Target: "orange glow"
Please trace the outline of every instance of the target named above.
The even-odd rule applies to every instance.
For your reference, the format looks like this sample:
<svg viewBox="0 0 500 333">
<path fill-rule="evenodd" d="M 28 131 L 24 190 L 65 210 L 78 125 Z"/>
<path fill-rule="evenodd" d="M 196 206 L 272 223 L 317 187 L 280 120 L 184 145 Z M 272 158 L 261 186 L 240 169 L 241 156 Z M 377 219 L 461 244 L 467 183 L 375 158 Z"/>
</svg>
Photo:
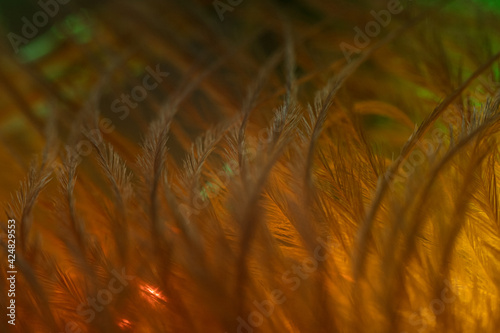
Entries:
<svg viewBox="0 0 500 333">
<path fill-rule="evenodd" d="M 132 327 L 132 325 L 130 321 L 126 319 L 121 319 L 119 323 L 118 324 L 119 327 L 124 330 L 129 329 L 133 328 Z"/>
<path fill-rule="evenodd" d="M 154 304 L 156 303 L 167 302 L 167 298 L 160 292 L 159 288 L 157 288 L 147 284 L 143 284 L 140 288 L 143 293 L 143 295 L 150 303 Z"/>
</svg>

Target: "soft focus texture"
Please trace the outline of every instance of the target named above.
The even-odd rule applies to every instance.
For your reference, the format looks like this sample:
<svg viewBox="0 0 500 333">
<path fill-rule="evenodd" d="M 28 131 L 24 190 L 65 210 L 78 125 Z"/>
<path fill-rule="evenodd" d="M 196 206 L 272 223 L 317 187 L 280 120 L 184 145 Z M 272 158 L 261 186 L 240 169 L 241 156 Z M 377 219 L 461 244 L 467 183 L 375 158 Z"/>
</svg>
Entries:
<svg viewBox="0 0 500 333">
<path fill-rule="evenodd" d="M 6 37 L 0 43 L 0 201 L 3 205 L 0 244 L 7 250 L 7 219 L 16 219 L 17 313 L 16 326 L 9 325 L 4 315 L 0 323 L 0 332 L 350 332 L 500 332 L 500 261 L 499 161 L 500 99 L 500 15 L 496 1 L 401 1 L 399 11 L 382 24 L 375 18 L 396 0 L 231 1 L 222 2 L 165 0 L 85 2 L 69 1 L 17 54 Z M 30 20 L 40 5 L 26 1 L 8 10 L 4 4 L 2 35 L 21 32 L 23 15 Z M 0 308 L 7 308 L 7 251 L 0 254 Z"/>
</svg>

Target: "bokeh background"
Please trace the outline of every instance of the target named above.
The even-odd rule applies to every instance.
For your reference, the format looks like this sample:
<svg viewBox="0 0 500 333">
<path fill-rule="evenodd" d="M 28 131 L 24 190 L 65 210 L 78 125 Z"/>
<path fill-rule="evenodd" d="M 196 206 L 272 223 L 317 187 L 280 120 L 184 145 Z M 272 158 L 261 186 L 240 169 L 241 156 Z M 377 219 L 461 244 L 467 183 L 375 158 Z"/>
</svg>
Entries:
<svg viewBox="0 0 500 333">
<path fill-rule="evenodd" d="M 151 123 L 166 109 L 176 106 L 168 141 L 169 178 L 175 180 L 186 168 L 185 159 L 196 139 L 208 129 L 239 117 L 247 94 L 262 69 L 278 54 L 280 59 L 262 82 L 247 131 L 257 137 L 260 129 L 268 125 L 287 94 L 286 64 L 281 58 L 290 35 L 293 42 L 297 97 L 304 110 L 313 103 L 315 94 L 348 65 L 340 43 L 354 44 L 355 29 L 373 20 L 371 12 L 386 9 L 387 0 L 283 0 L 263 1 L 243 0 L 219 17 L 212 1 L 178 0 L 71 1 L 58 5 L 58 10 L 17 53 L 7 37 L 9 33 L 21 34 L 24 16 L 30 21 L 41 8 L 35 0 L 0 1 L 0 202 L 4 207 L 13 202 L 32 165 L 42 162 L 44 151 L 56 152 L 54 166 L 63 165 L 67 146 L 74 150 L 85 138 L 81 130 L 89 121 L 89 111 L 97 112 L 111 130 L 101 133 L 131 170 L 138 171 L 137 159 Z M 319 145 L 325 149 L 333 142 L 332 156 L 350 147 L 345 141 L 355 140 L 353 126 L 358 123 L 381 164 L 372 167 L 379 172 L 388 166 L 420 123 L 471 74 L 500 50 L 500 1 L 435 1 L 401 0 L 404 9 L 362 49 L 363 53 L 393 35 L 350 75 L 332 103 L 336 111 L 328 115 Z M 313 282 L 262 331 L 326 332 L 333 327 L 340 332 L 371 330 L 385 333 L 395 328 L 411 330 L 416 328 L 408 319 L 413 310 L 430 303 L 435 287 L 428 280 L 438 279 L 425 264 L 412 263 L 416 278 L 403 287 L 407 294 L 395 296 L 391 306 L 383 307 L 378 287 L 384 284 L 383 266 L 368 265 L 373 279 L 361 280 L 360 292 L 368 290 L 363 309 L 356 306 L 349 254 L 362 216 L 350 208 L 367 206 L 377 184 L 377 176 L 361 168 L 357 172 L 366 184 L 352 201 L 338 199 L 345 183 L 339 178 L 335 186 L 327 182 L 328 175 L 319 172 L 317 187 L 341 203 L 331 210 L 351 217 L 340 227 L 345 247 L 336 256 L 338 285 L 329 281 L 338 316 L 328 328 L 318 320 L 320 308 L 311 297 L 319 284 Z M 183 251 L 173 266 L 181 271 L 172 279 L 182 301 L 172 296 L 168 304 L 158 286 L 157 258 L 148 256 L 152 239 L 142 227 L 146 216 L 138 209 L 132 231 L 139 240 L 127 266 L 141 277 L 132 293 L 120 295 L 118 304 L 86 328 L 90 332 L 167 332 L 221 331 L 233 326 L 233 304 L 206 306 L 214 295 L 197 294 L 198 276 L 183 267 L 192 264 Z M 72 266 L 72 252 L 62 246 L 64 239 L 54 208 L 61 197 L 56 179 L 48 183 L 33 209 L 33 225 L 23 253 L 52 297 L 45 310 L 34 305 L 41 303 L 29 293 L 18 297 L 31 305 L 19 310 L 18 332 L 49 332 L 44 313 L 50 308 L 59 326 L 70 320 L 83 321 L 74 311 L 87 286 L 77 264 Z M 479 270 L 496 249 L 475 261 L 462 252 L 452 271 L 455 277 L 463 277 L 460 291 L 475 303 L 446 313 L 446 321 L 428 326 L 436 331 L 445 327 L 462 331 L 498 328 L 498 292 L 494 269 L 482 271 L 474 285 L 471 270 Z M 114 196 L 93 153 L 82 156 L 75 187 L 76 207 L 94 243 L 101 245 L 103 262 L 116 260 L 110 247 L 120 237 L 109 227 Z M 481 107 L 500 85 L 500 64 L 496 60 L 450 107 L 456 116 L 462 109 L 470 120 L 470 110 Z M 142 84 L 149 67 L 170 74 L 126 115 L 113 109 L 113 102 Z M 64 281 L 45 266 L 47 258 L 57 263 L 74 283 L 75 296 L 69 300 L 57 293 L 53 275 Z M 232 251 L 206 251 L 219 287 L 225 289 L 225 278 L 231 276 L 225 266 Z M 297 237 L 286 234 L 281 245 L 294 259 L 308 252 L 294 243 Z M 382 226 L 403 214 L 386 205 L 376 233 L 385 237 Z M 212 212 L 195 217 L 209 240 L 216 232 L 203 226 Z M 430 263 L 435 250 L 424 236 L 422 254 Z M 209 173 L 222 165 L 222 152 L 211 161 Z M 291 167 L 304 160 L 304 156 L 288 156 Z M 273 257 L 277 267 L 287 269 L 282 257 Z M 100 274 L 106 265 L 88 260 Z M 225 217 L 229 206 L 219 205 L 214 207 Z M 431 209 L 439 217 L 448 216 L 448 210 Z M 449 125 L 440 119 L 435 126 L 447 131 Z M 351 172 L 348 162 L 356 158 L 348 154 L 345 175 Z M 169 314 L 169 325 L 162 325 L 163 314 Z M 0 330 L 11 330 L 2 319 Z M 223 258 L 211 258 L 217 253 L 228 254 Z M 361 313 L 368 314 L 364 321 L 357 321 Z M 104 274 L 98 277 L 105 283 L 110 278 Z M 269 219 L 283 219 L 280 212 Z M 336 164 L 337 160 L 329 159 L 325 164 Z M 484 219 L 479 212 L 472 219 Z M 141 309 L 151 317 L 138 315 Z M 173 213 L 165 207 L 165 217 Z M 260 289 L 260 276 L 254 282 Z M 0 285 L 4 304 L 4 285 Z M 43 254 L 31 253 L 43 248 Z M 290 184 L 283 180 L 282 189 Z"/>
</svg>

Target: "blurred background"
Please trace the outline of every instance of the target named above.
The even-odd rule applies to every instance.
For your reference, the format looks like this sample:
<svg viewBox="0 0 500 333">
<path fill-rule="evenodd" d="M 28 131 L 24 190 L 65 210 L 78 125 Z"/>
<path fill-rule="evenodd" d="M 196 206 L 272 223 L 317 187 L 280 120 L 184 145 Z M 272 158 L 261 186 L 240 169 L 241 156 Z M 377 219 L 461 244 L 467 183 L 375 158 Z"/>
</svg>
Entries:
<svg viewBox="0 0 500 333">
<path fill-rule="evenodd" d="M 89 229 L 102 227 L 105 218 L 92 210 L 110 191 L 96 164 L 83 144 L 82 125 L 88 122 L 89 111 L 98 112 L 102 133 L 132 170 L 136 165 L 140 144 L 153 120 L 167 108 L 176 108 L 168 143 L 169 162 L 181 171 L 184 159 L 196 138 L 206 130 L 240 115 L 248 91 L 262 69 L 276 56 L 279 60 L 263 83 L 249 127 L 249 132 L 257 133 L 259 129 L 268 125 L 286 93 L 286 67 L 283 60 L 287 38 L 291 38 L 296 62 L 295 72 L 299 103 L 305 110 L 320 89 L 349 63 L 341 46 L 347 44 L 358 50 L 354 57 L 394 34 L 390 40 L 374 53 L 352 74 L 338 93 L 333 106 L 338 110 L 327 119 L 324 132 L 327 139 L 341 137 L 345 125 L 355 118 L 366 132 L 369 145 L 383 157 L 386 166 L 397 155 L 418 124 L 467 77 L 500 49 L 499 0 L 435 1 L 401 0 L 402 10 L 361 47 L 356 47 L 357 30 L 366 31 L 366 24 L 375 20 L 372 12 L 385 11 L 392 0 L 285 0 L 197 1 L 193 0 L 93 1 L 65 0 L 1 0 L 0 10 L 0 204 L 9 202 L 34 161 L 40 160 L 46 144 L 58 146 L 59 163 L 66 149 L 78 149 L 82 159 L 76 190 L 82 215 L 89 221 Z M 500 83 L 500 67 L 498 62 L 482 74 L 457 103 L 464 105 L 481 105 Z M 42 209 L 52 209 L 57 186 L 51 182 L 34 212 L 39 221 L 33 230 L 57 229 Z M 139 331 L 126 324 L 123 330 Z M 72 311 L 65 309 L 61 321 Z"/>
<path fill-rule="evenodd" d="M 183 151 L 201 131 L 238 112 L 249 84 L 255 79 L 256 73 L 284 43 L 283 21 L 288 20 L 295 40 L 299 93 L 304 103 L 311 102 L 315 92 L 347 62 L 339 45 L 343 42 L 353 44 L 355 33 L 353 28 L 373 20 L 370 10 L 384 10 L 388 2 L 384 0 L 332 1 L 235 1 L 235 7 L 224 1 L 166 1 L 158 0 L 136 1 L 40 1 L 21 0 L 0 2 L 1 41 L 0 84 L 0 139 L 11 144 L 2 145 L 2 149 L 12 149 L 11 153 L 2 153 L 2 165 L 13 164 L 25 167 L 44 143 L 43 135 L 49 114 L 55 114 L 60 141 L 68 143 L 71 125 L 81 109 L 98 94 L 99 113 L 117 128 L 108 137 L 121 148 L 134 149 L 126 141 L 137 143 L 150 120 L 154 118 L 158 110 L 195 79 L 199 81 L 182 100 L 182 111 L 177 114 L 171 145 L 173 156 L 182 156 Z M 491 31 L 498 3 L 492 0 L 456 1 L 403 1 L 404 11 L 391 17 L 391 23 L 369 42 L 369 46 L 413 19 L 426 10 L 446 4 L 446 10 L 439 13 L 431 10 L 428 17 L 403 40 L 399 39 L 379 52 L 348 84 L 341 101 L 353 104 L 350 95 L 362 100 L 382 99 L 403 111 L 399 122 L 393 123 L 387 115 L 364 110 L 365 123 L 373 127 L 388 125 L 385 129 L 396 132 L 394 137 L 387 133 L 380 137 L 374 136 L 388 153 L 398 147 L 410 131 L 407 127 L 422 116 L 417 107 L 409 103 L 411 96 L 403 96 L 398 89 L 409 84 L 417 86 L 404 92 L 428 96 L 432 104 L 440 98 L 435 91 L 429 91 L 422 63 L 431 59 L 412 59 L 422 45 L 429 45 L 444 36 L 453 62 L 463 61 L 466 72 L 469 60 L 464 57 L 463 51 L 474 47 L 473 57 L 481 57 L 499 44 Z M 141 82 L 148 66 L 154 68 L 158 66 L 170 75 L 127 116 L 111 110 L 112 102 Z M 266 84 L 256 117 L 269 118 L 272 107 L 283 98 L 283 67 L 279 67 Z M 465 30 L 457 25 L 458 17 L 470 23 Z M 389 83 L 384 92 L 376 88 L 381 80 Z M 430 58 L 440 51 L 424 50 Z M 36 17 L 40 24 L 27 27 L 27 22 L 32 24 Z M 380 76 L 389 66 L 392 74 Z M 34 37 L 24 38 L 23 29 Z M 6 184 L 10 191 L 14 184 Z"/>
</svg>

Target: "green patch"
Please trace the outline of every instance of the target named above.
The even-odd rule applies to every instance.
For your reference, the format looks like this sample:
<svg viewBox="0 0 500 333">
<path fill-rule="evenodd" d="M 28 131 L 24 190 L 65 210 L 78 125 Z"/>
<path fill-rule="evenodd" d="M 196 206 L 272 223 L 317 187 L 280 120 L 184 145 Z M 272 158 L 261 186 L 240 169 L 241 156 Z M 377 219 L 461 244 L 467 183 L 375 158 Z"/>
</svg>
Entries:
<svg viewBox="0 0 500 333">
<path fill-rule="evenodd" d="M 64 23 L 68 29 L 69 33 L 73 36 L 77 43 L 83 44 L 89 42 L 92 38 L 92 31 L 89 25 L 89 16 L 87 11 L 83 10 L 76 14 L 68 15 L 65 19 Z"/>
<path fill-rule="evenodd" d="M 441 99 L 435 93 L 428 89 L 418 86 L 415 89 L 415 91 L 419 99 L 430 100 L 438 102 Z"/>
<path fill-rule="evenodd" d="M 489 7 L 497 9 L 500 9 L 500 1 L 496 0 L 474 0 L 474 1 L 483 5 Z"/>
<path fill-rule="evenodd" d="M 500 11 L 500 1 L 496 0 L 468 0 L 471 2 L 478 5 L 484 9 L 489 10 L 491 10 Z M 464 6 L 464 1 L 462 0 L 461 1 L 455 0 L 448 4 L 446 7 L 460 12 L 469 11 L 471 7 L 467 6 Z M 434 1 L 428 1 L 431 5 L 436 2 Z"/>
<path fill-rule="evenodd" d="M 92 30 L 89 24 L 89 17 L 87 11 L 82 10 L 78 13 L 69 15 L 60 23 L 55 25 L 48 31 L 30 40 L 28 44 L 20 47 L 19 54 L 20 57 L 23 62 L 30 62 L 35 61 L 52 52 L 61 42 L 71 36 L 77 43 L 83 44 L 89 42 L 92 38 Z"/>
<path fill-rule="evenodd" d="M 393 125 L 394 121 L 390 118 L 385 116 L 380 115 L 368 114 L 370 115 L 365 115 L 363 118 L 364 123 L 366 127 L 371 128 L 378 127 L 376 128 L 383 127 L 388 127 Z"/>
<path fill-rule="evenodd" d="M 35 114 L 41 118 L 47 118 L 50 112 L 50 110 L 48 106 L 45 102 L 41 102 L 36 105 L 35 106 Z"/>
<path fill-rule="evenodd" d="M 202 196 L 203 201 L 206 201 L 209 197 L 209 193 L 213 193 L 216 194 L 219 192 L 220 188 L 220 186 L 216 184 L 211 182 L 207 182 L 200 192 L 201 198 Z"/>
<path fill-rule="evenodd" d="M 20 46 L 18 55 L 23 62 L 31 62 L 36 60 L 48 54 L 58 46 L 59 42 L 53 33 L 48 32 L 29 41 L 29 43 L 24 46 Z"/>
<path fill-rule="evenodd" d="M 230 167 L 228 163 L 225 163 L 223 167 L 225 172 L 230 176 L 233 176 L 234 174 L 234 173 Z"/>
</svg>

